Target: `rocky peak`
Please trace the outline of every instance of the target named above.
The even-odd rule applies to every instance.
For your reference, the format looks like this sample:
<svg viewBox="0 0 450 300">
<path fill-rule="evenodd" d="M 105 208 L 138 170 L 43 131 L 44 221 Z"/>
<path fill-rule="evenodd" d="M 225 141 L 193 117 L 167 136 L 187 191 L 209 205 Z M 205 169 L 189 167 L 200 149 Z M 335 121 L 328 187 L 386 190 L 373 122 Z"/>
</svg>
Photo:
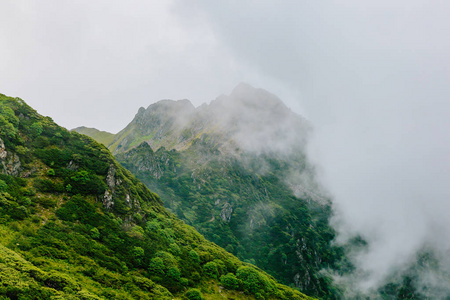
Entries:
<svg viewBox="0 0 450 300">
<path fill-rule="evenodd" d="M 161 147 L 168 149 L 184 150 L 195 144 L 195 140 L 203 139 L 208 141 L 208 148 L 220 146 L 220 150 L 226 152 L 238 149 L 260 152 L 281 150 L 298 146 L 306 136 L 308 126 L 304 119 L 291 111 L 279 98 L 265 90 L 253 87 L 242 82 L 228 95 L 222 95 L 209 104 L 195 108 L 189 100 L 162 100 L 149 106 L 145 109 L 141 107 L 132 122 L 124 129 L 116 135 L 109 147 L 114 153 L 124 152 L 139 145 L 143 142 L 147 142 L 155 152 Z"/>
</svg>

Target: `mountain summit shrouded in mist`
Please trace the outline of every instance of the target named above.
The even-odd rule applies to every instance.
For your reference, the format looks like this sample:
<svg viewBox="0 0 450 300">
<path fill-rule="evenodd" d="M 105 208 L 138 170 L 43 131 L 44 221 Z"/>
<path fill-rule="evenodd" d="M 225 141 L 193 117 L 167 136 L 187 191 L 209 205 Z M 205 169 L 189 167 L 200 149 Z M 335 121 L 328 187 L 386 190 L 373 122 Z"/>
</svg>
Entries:
<svg viewBox="0 0 450 300">
<path fill-rule="evenodd" d="M 163 100 L 151 105 L 146 109 L 141 108 L 128 126 L 117 134 L 112 141 L 105 134 L 103 142 L 115 153 L 117 160 L 160 195 L 166 207 L 187 223 L 192 225 L 209 239 L 241 258 L 266 270 L 282 282 L 292 285 L 311 295 L 335 297 L 338 292 L 332 285 L 330 277 L 321 273 L 322 269 L 335 268 L 343 251 L 330 245 L 335 234 L 328 224 L 331 211 L 330 202 L 323 196 L 314 177 L 314 169 L 306 156 L 306 144 L 311 126 L 300 116 L 294 113 L 276 96 L 262 89 L 258 89 L 242 83 L 235 87 L 229 96 L 223 95 L 209 103 L 196 108 L 187 100 Z M 77 131 L 86 133 L 101 139 L 102 135 L 94 130 L 78 127 Z"/>
<path fill-rule="evenodd" d="M 221 93 L 231 91 L 238 82 L 244 81 L 271 91 L 285 101 L 286 106 L 305 117 L 315 129 L 308 137 L 308 152 L 321 182 L 332 197 L 334 208 L 333 227 L 339 232 L 337 241 L 342 244 L 363 238 L 368 245 L 350 256 L 358 276 L 340 278 L 351 286 L 348 290 L 376 291 L 392 278 L 409 269 L 410 264 L 420 260 L 423 265 L 417 271 L 433 266 L 438 272 L 421 272 L 424 276 L 411 276 L 408 282 L 424 291 L 428 298 L 437 299 L 449 294 L 450 252 L 450 174 L 450 133 L 450 38 L 450 1 L 435 0 L 299 1 L 232 1 L 179 0 L 157 1 L 36 1 L 0 1 L 0 83 L 2 92 L 24 98 L 43 115 L 48 115 L 67 129 L 83 125 L 116 133 L 130 123 L 140 106 L 146 108 L 158 99 L 188 99 L 194 105 L 185 109 L 196 114 L 202 103 L 207 103 Z M 179 127 L 167 116 L 159 118 L 155 113 L 152 122 L 166 124 L 155 132 L 141 132 L 131 125 L 114 146 L 132 150 L 144 150 L 146 140 L 162 162 L 164 150 L 180 152 L 190 148 L 198 133 L 206 138 L 192 145 L 206 153 L 210 145 L 216 145 L 213 151 L 243 154 L 243 147 L 255 146 L 255 152 L 267 146 L 290 151 L 290 145 L 263 142 L 265 134 L 241 135 L 221 131 L 218 121 L 206 123 L 207 118 L 198 118 L 203 122 Z M 91 130 L 97 139 L 109 145 L 116 136 Z M 180 120 L 183 125 L 190 122 L 190 115 Z M 293 189 L 300 196 L 304 184 Z M 204 135 L 207 127 L 216 134 Z M 267 165 L 263 164 L 258 173 L 264 173 Z M 273 135 L 273 128 L 267 127 L 268 136 Z"/>
<path fill-rule="evenodd" d="M 165 205 L 188 223 L 193 225 L 209 239 L 227 248 L 231 252 L 268 270 L 286 283 L 291 283 L 315 295 L 339 295 L 346 298 L 369 296 L 398 298 L 443 297 L 447 296 L 448 270 L 441 248 L 419 247 L 416 239 L 404 240 L 399 250 L 391 247 L 399 242 L 386 240 L 395 236 L 396 227 L 389 223 L 377 223 L 376 230 L 389 230 L 391 234 L 374 237 L 367 228 L 351 227 L 349 231 L 342 216 L 342 195 L 338 194 L 338 210 L 332 213 L 324 192 L 316 180 L 316 170 L 309 160 L 307 151 L 312 130 L 308 122 L 288 109 L 276 96 L 262 89 L 256 89 L 246 84 L 240 84 L 228 95 L 221 96 L 211 102 L 195 108 L 188 100 L 164 100 L 140 109 L 131 123 L 113 138 L 105 135 L 103 141 L 116 155 L 120 162 L 166 199 Z M 414 202 L 400 209 L 395 201 L 366 214 L 360 213 L 357 218 L 369 221 L 387 219 L 379 216 L 380 211 L 391 206 L 398 216 L 398 225 L 406 222 L 405 214 L 413 212 Z M 339 292 L 323 282 L 318 271 L 334 269 L 339 271 L 335 274 L 335 281 L 343 290 Z M 337 239 L 345 248 L 336 247 L 331 243 L 335 233 L 328 225 L 328 220 L 334 213 L 333 224 L 340 232 Z M 363 197 L 360 203 L 346 208 L 345 213 L 366 207 L 368 203 Z M 352 168 L 359 156 L 340 162 Z M 314 228 L 312 236 L 307 234 L 305 223 Z M 274 238 L 286 233 L 292 238 L 286 240 Z M 353 140 L 338 140 L 340 146 Z M 389 221 L 396 217 L 387 212 Z M 421 227 L 425 223 L 419 222 L 413 227 Z M 342 179 L 348 178 L 348 174 L 341 173 Z M 403 257 L 397 257 L 398 253 L 408 253 Z M 350 264 L 343 255 L 344 248 Z M 384 203 L 384 199 L 379 199 L 377 203 Z M 297 220 L 308 220 L 302 224 Z"/>
<path fill-rule="evenodd" d="M 217 146 L 223 150 L 232 151 L 238 149 L 259 152 L 275 151 L 280 152 L 293 151 L 295 147 L 303 147 L 310 127 L 305 120 L 285 106 L 283 102 L 274 95 L 262 89 L 257 89 L 241 82 L 232 92 L 229 96 L 220 96 L 209 104 L 204 104 L 196 108 L 187 100 L 174 101 L 170 100 L 163 100 L 151 105 L 146 109 L 140 108 L 133 121 L 116 135 L 113 141 L 106 145 L 115 153 L 123 152 L 145 141 L 156 150 L 162 146 L 168 149 L 182 150 L 189 146 L 193 140 L 207 132 L 214 140 Z"/>
</svg>

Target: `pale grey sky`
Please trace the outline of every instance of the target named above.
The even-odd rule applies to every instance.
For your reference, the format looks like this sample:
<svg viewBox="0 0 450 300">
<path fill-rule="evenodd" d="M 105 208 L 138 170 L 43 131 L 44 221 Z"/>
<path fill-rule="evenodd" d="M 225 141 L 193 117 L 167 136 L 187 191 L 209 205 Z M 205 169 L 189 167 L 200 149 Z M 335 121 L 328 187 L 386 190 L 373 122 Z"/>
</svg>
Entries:
<svg viewBox="0 0 450 300">
<path fill-rule="evenodd" d="M 373 286 L 382 281 L 393 269 L 400 268 L 426 243 L 444 252 L 450 250 L 450 192 L 448 185 L 450 178 L 450 18 L 450 2 L 434 0 L 392 0 L 239 1 L 66 1 L 4 1 L 0 2 L 0 93 L 21 97 L 42 114 L 50 116 L 60 124 L 69 128 L 83 125 L 113 132 L 119 131 L 130 121 L 140 106 L 146 107 L 157 100 L 189 98 L 195 105 L 210 101 L 222 93 L 227 94 L 241 81 L 266 89 L 282 98 L 290 108 L 311 120 L 316 132 L 310 155 L 320 166 L 323 181 L 333 195 L 339 212 L 336 222 L 343 240 L 348 233 L 361 232 L 371 244 L 370 251 L 356 258 L 360 268 L 372 274 L 361 286 Z"/>
</svg>

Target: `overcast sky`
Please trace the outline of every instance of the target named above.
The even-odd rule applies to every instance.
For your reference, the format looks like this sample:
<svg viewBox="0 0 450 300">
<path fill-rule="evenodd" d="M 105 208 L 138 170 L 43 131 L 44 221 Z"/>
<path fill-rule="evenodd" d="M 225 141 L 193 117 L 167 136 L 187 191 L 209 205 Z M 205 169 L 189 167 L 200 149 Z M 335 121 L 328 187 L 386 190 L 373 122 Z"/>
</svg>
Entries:
<svg viewBox="0 0 450 300">
<path fill-rule="evenodd" d="M 380 282 L 394 269 L 403 267 L 425 243 L 443 251 L 449 250 L 450 232 L 450 190 L 450 54 L 450 2 L 442 0 L 250 1 L 39 1 L 1 0 L 0 5 L 0 93 L 21 97 L 42 114 L 50 116 L 61 125 L 70 128 L 84 125 L 116 133 L 130 122 L 137 110 L 161 99 L 189 99 L 196 105 L 209 101 L 223 93 L 227 94 L 241 81 L 266 89 L 282 98 L 290 108 L 311 120 L 316 132 L 310 155 L 320 165 L 322 179 L 334 197 L 338 213 L 335 221 L 343 240 L 348 233 L 361 232 L 371 244 L 370 251 L 358 257 L 360 268 L 372 274 L 362 285 L 373 286 Z"/>
</svg>

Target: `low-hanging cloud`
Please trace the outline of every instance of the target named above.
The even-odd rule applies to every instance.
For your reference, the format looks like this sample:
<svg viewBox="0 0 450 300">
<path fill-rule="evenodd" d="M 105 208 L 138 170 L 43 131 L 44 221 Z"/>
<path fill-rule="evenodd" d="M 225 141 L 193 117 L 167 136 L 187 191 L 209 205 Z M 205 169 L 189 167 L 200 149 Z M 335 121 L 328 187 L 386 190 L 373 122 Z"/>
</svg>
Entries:
<svg viewBox="0 0 450 300">
<path fill-rule="evenodd" d="M 303 114 L 313 125 L 315 134 L 310 146 L 310 155 L 322 171 L 322 180 L 334 198 L 336 216 L 333 222 L 339 232 L 339 242 L 355 234 L 361 234 L 369 244 L 366 252 L 355 253 L 358 271 L 367 275 L 356 278 L 355 288 L 371 290 L 406 268 L 421 249 L 432 249 L 439 259 L 439 272 L 423 271 L 422 283 L 444 293 L 447 276 L 450 229 L 449 213 L 450 127 L 450 62 L 449 17 L 450 3 L 438 0 L 300 1 L 229 1 L 222 3 L 199 1 L 135 1 L 127 2 L 93 1 L 45 1 L 38 5 L 31 1 L 5 1 L 0 4 L 0 88 L 2 93 L 22 97 L 41 112 L 68 127 L 87 125 L 113 131 L 123 128 L 138 108 L 160 99 L 197 98 L 196 104 L 212 99 L 243 81 L 270 91 L 285 101 L 290 108 Z"/>
<path fill-rule="evenodd" d="M 450 102 L 448 102 L 450 74 L 450 43 L 446 37 L 450 24 L 446 15 L 450 5 L 441 1 L 417 1 L 373 1 L 289 2 L 283 6 L 268 2 L 257 6 L 249 2 L 232 2 L 223 8 L 199 0 L 201 9 L 206 12 L 215 31 L 240 61 L 252 66 L 265 76 L 258 77 L 260 85 L 269 87 L 281 83 L 289 101 L 299 96 L 303 110 L 316 129 L 309 153 L 321 170 L 321 177 L 334 199 L 336 212 L 333 224 L 339 232 L 338 242 L 344 242 L 354 235 L 360 234 L 369 243 L 365 251 L 351 254 L 357 268 L 356 273 L 365 275 L 352 278 L 355 290 L 370 291 L 379 287 L 396 274 L 407 269 L 417 258 L 417 254 L 427 248 L 442 257 L 449 251 L 450 221 L 447 216 L 450 211 L 450 191 L 448 187 L 450 164 Z M 439 277 L 432 269 L 422 272 L 422 282 L 427 282 L 429 290 L 444 290 L 449 281 L 431 280 Z M 447 260 L 440 259 L 441 269 L 445 269 Z"/>
</svg>

